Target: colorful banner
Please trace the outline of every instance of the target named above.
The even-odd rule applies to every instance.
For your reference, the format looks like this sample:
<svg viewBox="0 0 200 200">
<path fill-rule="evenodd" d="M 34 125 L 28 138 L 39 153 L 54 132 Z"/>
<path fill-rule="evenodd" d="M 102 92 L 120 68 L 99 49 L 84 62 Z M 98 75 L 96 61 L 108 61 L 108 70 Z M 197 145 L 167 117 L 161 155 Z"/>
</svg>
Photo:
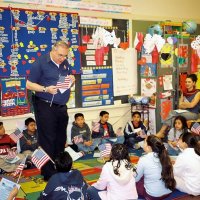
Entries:
<svg viewBox="0 0 200 200">
<path fill-rule="evenodd" d="M 21 114 L 29 113 L 30 111 L 29 104 L 28 106 L 27 99 L 26 81 L 26 77 L 15 77 L 11 78 L 1 78 L 2 95 L 1 96 L 1 114 L 3 117 L 8 116 L 23 115 Z"/>
</svg>

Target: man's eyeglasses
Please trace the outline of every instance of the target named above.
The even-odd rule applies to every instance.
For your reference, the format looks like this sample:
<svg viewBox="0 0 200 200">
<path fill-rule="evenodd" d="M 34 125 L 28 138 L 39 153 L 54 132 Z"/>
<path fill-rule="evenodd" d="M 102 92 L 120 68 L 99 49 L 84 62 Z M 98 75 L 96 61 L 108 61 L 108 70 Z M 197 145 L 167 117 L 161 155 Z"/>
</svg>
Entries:
<svg viewBox="0 0 200 200">
<path fill-rule="evenodd" d="M 67 59 L 69 57 L 67 55 L 59 54 L 57 52 L 57 56 L 60 58 L 64 58 Z"/>
</svg>

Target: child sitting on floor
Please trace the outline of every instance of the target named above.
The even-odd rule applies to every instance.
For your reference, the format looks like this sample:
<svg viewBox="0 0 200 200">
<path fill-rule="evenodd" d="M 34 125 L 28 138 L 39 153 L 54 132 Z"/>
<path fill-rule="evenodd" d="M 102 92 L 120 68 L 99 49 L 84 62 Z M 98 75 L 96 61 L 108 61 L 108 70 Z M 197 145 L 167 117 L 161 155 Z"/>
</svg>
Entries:
<svg viewBox="0 0 200 200">
<path fill-rule="evenodd" d="M 81 113 L 76 113 L 74 117 L 75 121 L 74 120 L 73 125 L 71 131 L 71 138 L 72 142 L 78 146 L 78 150 L 83 152 L 86 153 L 90 151 L 93 151 L 98 145 L 100 141 L 99 139 L 91 139 L 91 132 L 89 127 L 85 122 L 84 115 Z"/>
<path fill-rule="evenodd" d="M 36 150 L 38 148 L 37 135 L 36 123 L 34 119 L 32 118 L 27 118 L 25 121 L 25 125 L 27 129 L 23 131 L 23 137 L 20 138 L 20 148 L 22 153 L 28 150 L 30 150 L 32 152 Z"/>
<path fill-rule="evenodd" d="M 61 199 L 87 199 L 86 196 L 87 184 L 84 180 L 82 175 L 81 174 L 78 170 L 73 170 L 72 167 L 73 162 L 71 157 L 68 152 L 61 152 L 57 158 L 55 160 L 55 164 L 57 172 L 57 173 L 52 176 L 49 180 L 44 190 L 41 194 L 38 200 Z"/>
<path fill-rule="evenodd" d="M 94 139 L 99 138 L 97 139 L 101 139 L 101 143 L 109 143 L 114 144 L 118 143 L 122 144 L 124 141 L 124 136 L 120 135 L 116 135 L 114 132 L 112 125 L 108 122 L 109 117 L 109 113 L 106 111 L 101 111 L 100 114 L 100 121 L 98 122 L 99 128 L 98 126 L 98 130 L 93 128 L 92 131 L 92 138 Z"/>
<path fill-rule="evenodd" d="M 144 141 L 145 138 L 147 133 L 146 128 L 141 120 L 141 113 L 137 111 L 136 111 L 132 113 L 132 121 L 128 122 L 126 126 L 125 127 L 124 131 L 125 143 L 128 147 L 137 149 L 140 148 L 139 142 Z"/>
<path fill-rule="evenodd" d="M 195 196 L 200 195 L 200 172 L 199 174 L 200 166 L 200 136 L 190 132 L 186 131 L 180 136 L 180 138 L 178 142 L 179 146 L 182 151 L 178 156 L 173 167 L 174 167 L 174 174 L 176 182 L 176 188 L 181 191 Z"/>
<path fill-rule="evenodd" d="M 88 189 L 88 196 L 90 200 L 101 200 L 114 199 L 118 200 L 129 199 L 137 199 L 138 197 L 136 189 L 135 180 L 134 176 L 136 176 L 135 170 L 130 161 L 130 158 L 128 152 L 128 148 L 123 144 L 114 144 L 112 147 L 110 160 L 103 166 L 101 174 L 99 180 L 90 187 Z"/>
<path fill-rule="evenodd" d="M 161 200 L 167 197 L 175 188 L 176 183 L 174 177 L 173 173 L 173 169 L 171 161 L 167 151 L 164 145 L 160 139 L 154 135 L 148 135 L 144 142 L 144 150 L 147 154 L 141 157 L 140 158 L 138 162 L 137 168 L 136 185 L 138 194 L 146 199 L 153 200 Z"/>
<path fill-rule="evenodd" d="M 8 134 L 5 133 L 5 129 L 3 125 L 3 122 L 0 122 L 0 174 L 6 172 L 12 172 L 16 169 L 23 159 L 24 157 L 24 155 L 20 154 L 18 154 L 16 150 L 17 150 L 16 143 L 10 138 Z"/>
<path fill-rule="evenodd" d="M 177 116 L 174 121 L 173 128 L 171 128 L 168 134 L 168 145 L 166 147 L 168 151 L 169 154 L 172 155 L 177 155 L 181 152 L 180 151 L 177 145 L 178 143 L 179 138 L 182 133 L 186 130 L 188 129 L 187 124 L 186 118 L 182 116 Z"/>
</svg>

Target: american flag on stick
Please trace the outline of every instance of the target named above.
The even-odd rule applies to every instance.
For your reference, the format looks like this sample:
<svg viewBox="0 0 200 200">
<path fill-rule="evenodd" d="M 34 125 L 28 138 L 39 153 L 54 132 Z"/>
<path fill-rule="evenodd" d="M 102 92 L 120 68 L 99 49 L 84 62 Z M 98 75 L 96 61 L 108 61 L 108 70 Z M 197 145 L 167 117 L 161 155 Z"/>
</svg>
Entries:
<svg viewBox="0 0 200 200">
<path fill-rule="evenodd" d="M 56 86 L 58 89 L 67 89 L 65 90 L 69 89 L 72 83 L 72 81 L 70 77 L 71 76 L 66 75 L 68 76 L 60 76 Z"/>
<path fill-rule="evenodd" d="M 16 144 L 18 140 L 22 137 L 23 137 L 23 133 L 20 131 L 21 130 L 17 128 L 14 132 L 9 135 L 10 139 L 11 138 Z"/>
<path fill-rule="evenodd" d="M 191 130 L 191 131 L 197 134 L 200 134 L 200 124 L 197 122 L 196 122 L 192 125 Z"/>
<path fill-rule="evenodd" d="M 31 160 L 38 169 L 41 169 L 43 165 L 44 165 L 50 160 L 52 159 L 46 154 L 46 153 L 43 149 L 39 148 L 40 149 L 37 149 L 33 152 Z"/>
<path fill-rule="evenodd" d="M 92 131 L 97 132 L 99 132 L 100 124 L 99 122 L 94 122 L 93 120 L 92 125 Z"/>
<path fill-rule="evenodd" d="M 21 171 L 23 171 L 26 161 L 27 157 L 25 157 L 16 169 L 15 172 L 12 173 L 12 174 L 14 177 L 18 175 Z"/>
<path fill-rule="evenodd" d="M 98 146 L 98 147 L 100 151 L 100 155 L 101 157 L 105 157 L 110 156 L 112 147 L 110 143 L 105 143 Z"/>
</svg>

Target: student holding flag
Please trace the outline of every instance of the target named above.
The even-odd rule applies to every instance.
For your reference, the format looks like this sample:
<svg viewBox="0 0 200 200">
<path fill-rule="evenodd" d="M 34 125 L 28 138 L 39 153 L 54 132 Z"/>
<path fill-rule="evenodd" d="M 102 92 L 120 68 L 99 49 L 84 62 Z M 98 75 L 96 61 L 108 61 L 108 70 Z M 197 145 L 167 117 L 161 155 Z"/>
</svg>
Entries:
<svg viewBox="0 0 200 200">
<path fill-rule="evenodd" d="M 71 75 L 71 69 L 67 61 L 67 57 L 69 49 L 67 44 L 63 41 L 57 41 L 53 46 L 51 51 L 47 54 L 40 57 L 31 67 L 29 76 L 26 85 L 29 90 L 35 91 L 35 95 L 33 97 L 33 102 L 34 110 L 38 133 L 38 143 L 50 157 L 54 160 L 59 153 L 64 151 L 66 139 L 66 130 L 68 122 L 68 116 L 66 103 L 68 102 L 70 94 L 70 89 L 71 85 L 76 81 L 73 75 Z M 44 177 L 45 180 L 48 180 L 56 171 L 54 166 L 50 161 L 42 168 L 41 173 Z"/>
<path fill-rule="evenodd" d="M 136 186 L 135 179 L 136 174 L 134 166 L 131 164 L 128 149 L 124 144 L 114 144 L 111 151 L 110 160 L 106 162 L 102 169 L 99 179 L 96 183 L 92 184 L 92 186 L 88 188 L 87 193 L 88 191 L 88 196 L 90 200 L 101 200 L 114 199 L 118 200 L 127 199 L 137 199 L 138 195 L 136 190 Z"/>
<path fill-rule="evenodd" d="M 17 129 L 12 133 L 9 135 L 5 133 L 5 129 L 3 125 L 3 122 L 0 122 L 0 174 L 6 172 L 12 172 L 17 168 L 18 164 L 22 161 L 25 156 L 22 154 L 18 154 L 17 151 L 16 142 L 20 139 L 18 138 L 24 136 L 22 135 L 19 129 Z"/>
</svg>

